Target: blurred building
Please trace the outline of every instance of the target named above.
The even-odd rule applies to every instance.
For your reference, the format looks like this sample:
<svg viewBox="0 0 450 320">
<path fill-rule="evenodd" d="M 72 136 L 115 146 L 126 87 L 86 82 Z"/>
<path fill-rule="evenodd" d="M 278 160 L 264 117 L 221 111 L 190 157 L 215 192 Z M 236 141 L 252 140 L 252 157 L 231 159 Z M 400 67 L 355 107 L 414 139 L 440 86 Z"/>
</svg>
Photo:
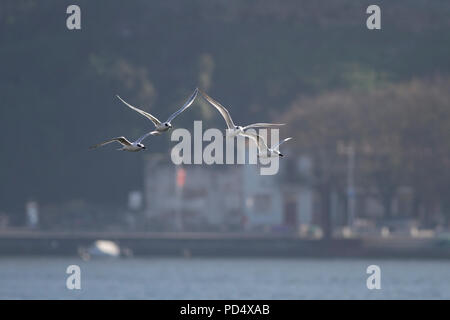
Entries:
<svg viewBox="0 0 450 320">
<path fill-rule="evenodd" d="M 228 230 L 275 231 L 311 232 L 310 226 L 321 226 L 324 220 L 322 199 L 315 186 L 313 170 L 314 164 L 309 156 L 291 154 L 280 161 L 280 172 L 275 175 L 261 175 L 258 165 L 183 165 L 183 187 L 177 186 L 177 167 L 162 156 L 152 155 L 146 159 L 144 185 L 145 216 L 154 220 L 164 221 L 162 229 L 169 228 L 180 218 L 183 222 L 182 229 L 191 231 L 200 230 L 211 231 Z M 349 224 L 347 198 L 345 191 L 333 190 L 330 201 L 331 221 L 333 228 L 350 226 L 356 230 L 365 233 L 377 233 L 382 226 L 398 231 L 402 229 L 409 230 L 411 225 L 415 225 L 411 218 L 412 204 L 412 192 L 410 188 L 402 187 L 393 198 L 390 219 L 386 218 L 380 197 L 373 187 L 355 187 L 356 220 Z"/>
<path fill-rule="evenodd" d="M 176 219 L 177 214 L 181 214 L 185 225 L 196 226 L 202 226 L 220 230 L 238 229 L 253 230 L 272 230 L 278 228 L 297 230 L 299 224 L 310 224 L 313 214 L 313 198 L 314 194 L 310 186 L 297 182 L 293 184 L 285 184 L 283 171 L 289 168 L 281 169 L 278 174 L 271 176 L 260 175 L 258 165 L 193 165 L 183 166 L 186 177 L 184 185 L 181 190 L 177 190 L 177 167 L 158 156 L 152 156 L 147 159 L 145 167 L 145 179 L 144 194 L 146 205 L 145 211 L 148 218 Z M 306 164 L 299 163 L 300 168 Z"/>
</svg>

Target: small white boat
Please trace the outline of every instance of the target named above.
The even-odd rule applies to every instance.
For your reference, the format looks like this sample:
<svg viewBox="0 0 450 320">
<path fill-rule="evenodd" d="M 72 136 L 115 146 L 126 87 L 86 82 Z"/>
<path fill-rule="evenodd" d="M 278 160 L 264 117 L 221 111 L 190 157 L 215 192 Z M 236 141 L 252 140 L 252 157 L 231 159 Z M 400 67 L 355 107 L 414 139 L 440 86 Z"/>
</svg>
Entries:
<svg viewBox="0 0 450 320">
<path fill-rule="evenodd" d="M 92 245 L 87 248 L 80 249 L 80 255 L 83 260 L 89 260 L 92 258 L 102 257 L 103 258 L 116 258 L 120 257 L 121 250 L 119 246 L 115 242 L 107 240 L 96 240 Z"/>
</svg>

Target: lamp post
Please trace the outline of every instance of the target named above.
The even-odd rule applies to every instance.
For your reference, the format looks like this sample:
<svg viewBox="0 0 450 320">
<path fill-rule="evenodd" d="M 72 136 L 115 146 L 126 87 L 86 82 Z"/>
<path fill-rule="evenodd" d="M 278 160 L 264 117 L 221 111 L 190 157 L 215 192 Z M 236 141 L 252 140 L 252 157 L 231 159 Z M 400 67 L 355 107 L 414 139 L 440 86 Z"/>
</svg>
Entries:
<svg viewBox="0 0 450 320">
<path fill-rule="evenodd" d="M 355 220 L 356 216 L 355 217 L 356 202 L 355 195 L 356 197 L 355 186 L 355 180 L 354 176 L 355 166 L 355 149 L 353 141 L 346 145 L 340 141 L 338 144 L 338 153 L 342 154 L 347 156 L 347 201 L 348 205 L 347 206 L 348 226 L 353 228 Z"/>
</svg>

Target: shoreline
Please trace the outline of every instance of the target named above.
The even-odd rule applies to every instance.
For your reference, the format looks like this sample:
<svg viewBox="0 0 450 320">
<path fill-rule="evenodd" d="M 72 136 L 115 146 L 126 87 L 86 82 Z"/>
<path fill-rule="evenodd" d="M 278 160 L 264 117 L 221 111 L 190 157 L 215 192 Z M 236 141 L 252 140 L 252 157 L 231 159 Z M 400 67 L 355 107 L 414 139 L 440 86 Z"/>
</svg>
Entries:
<svg viewBox="0 0 450 320">
<path fill-rule="evenodd" d="M 433 238 L 393 237 L 389 238 L 373 237 L 317 239 L 301 238 L 295 235 L 259 234 L 227 233 L 184 233 L 112 232 L 54 232 L 32 231 L 0 231 L 0 256 L 37 255 L 44 255 L 69 256 L 78 255 L 81 249 L 89 247 L 97 240 L 107 240 L 115 242 L 123 252 L 127 252 L 134 256 L 177 257 L 233 257 L 312 258 L 353 258 L 450 259 L 450 241 Z"/>
</svg>

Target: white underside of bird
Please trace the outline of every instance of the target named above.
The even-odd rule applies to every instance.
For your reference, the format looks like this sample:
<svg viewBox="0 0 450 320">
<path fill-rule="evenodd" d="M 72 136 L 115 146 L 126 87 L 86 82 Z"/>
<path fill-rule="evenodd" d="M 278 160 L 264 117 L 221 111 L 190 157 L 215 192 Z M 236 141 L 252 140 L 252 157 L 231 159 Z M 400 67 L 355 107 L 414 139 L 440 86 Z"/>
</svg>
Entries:
<svg viewBox="0 0 450 320">
<path fill-rule="evenodd" d="M 171 124 L 172 120 L 188 108 L 192 104 L 196 97 L 198 93 L 197 87 L 194 92 L 182 107 L 182 108 L 177 111 L 170 116 L 167 121 L 163 122 L 159 120 L 154 116 L 147 112 L 135 107 L 123 100 L 120 96 L 116 95 L 118 99 L 119 99 L 126 105 L 135 111 L 139 113 L 148 119 L 151 120 L 155 127 L 155 130 L 149 133 L 153 135 L 158 135 L 162 133 L 171 129 L 173 124 Z"/>
<path fill-rule="evenodd" d="M 293 138 L 291 137 L 286 138 L 271 148 L 268 147 L 264 139 L 259 135 L 252 133 L 246 132 L 240 135 L 247 137 L 254 141 L 257 145 L 258 151 L 258 156 L 264 158 L 278 157 L 282 157 L 284 156 L 279 150 L 280 145 L 287 141 L 291 140 Z"/>
<path fill-rule="evenodd" d="M 285 124 L 261 123 L 256 123 L 245 126 L 239 126 L 235 125 L 231 117 L 229 112 L 226 108 L 203 91 L 199 90 L 202 95 L 205 99 L 208 102 L 217 109 L 224 119 L 228 128 L 227 127 L 226 134 L 227 137 L 233 137 L 244 134 L 245 130 L 252 128 L 269 128 L 281 126 Z"/>
<path fill-rule="evenodd" d="M 117 149 L 118 150 L 132 152 L 137 152 L 146 149 L 146 148 L 142 143 L 142 141 L 150 135 L 151 135 L 151 132 L 148 132 L 135 141 L 131 142 L 123 136 L 114 138 L 90 147 L 89 149 L 95 149 L 102 146 L 115 142 L 119 142 L 122 146 L 121 148 Z"/>
</svg>

